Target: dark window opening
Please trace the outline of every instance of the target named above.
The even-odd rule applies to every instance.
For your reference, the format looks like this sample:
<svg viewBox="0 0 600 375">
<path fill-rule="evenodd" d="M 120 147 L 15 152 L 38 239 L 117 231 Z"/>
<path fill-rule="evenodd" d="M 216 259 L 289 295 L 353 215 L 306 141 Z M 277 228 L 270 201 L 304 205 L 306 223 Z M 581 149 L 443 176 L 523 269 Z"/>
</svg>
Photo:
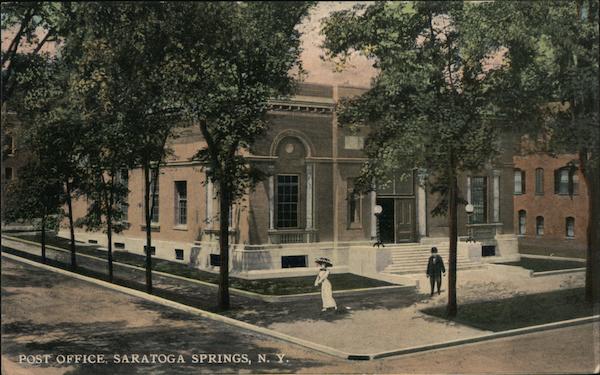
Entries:
<svg viewBox="0 0 600 375">
<path fill-rule="evenodd" d="M 496 246 L 492 245 L 488 245 L 486 246 L 482 246 L 482 256 L 484 257 L 491 256 L 495 256 L 496 254 Z"/>
<path fill-rule="evenodd" d="M 282 256 L 281 259 L 282 268 L 288 268 L 307 267 L 307 256 L 305 255 L 296 255 L 292 256 Z"/>
<path fill-rule="evenodd" d="M 210 258 L 209 261 L 211 266 L 219 266 L 221 265 L 220 254 L 210 254 L 209 257 Z"/>
<path fill-rule="evenodd" d="M 151 246 L 150 249 L 151 249 L 150 252 L 151 255 L 155 255 L 156 253 L 156 251 L 155 246 Z M 144 253 L 147 253 L 147 246 L 144 246 Z"/>
<path fill-rule="evenodd" d="M 88 243 L 93 244 L 98 244 L 98 241 L 96 240 L 90 239 L 89 238 Z"/>
<path fill-rule="evenodd" d="M 114 245 L 115 249 L 125 249 L 125 244 L 121 242 L 115 242 Z"/>
<path fill-rule="evenodd" d="M 175 259 L 178 260 L 183 260 L 184 258 L 184 250 L 182 249 L 175 249 Z"/>
</svg>

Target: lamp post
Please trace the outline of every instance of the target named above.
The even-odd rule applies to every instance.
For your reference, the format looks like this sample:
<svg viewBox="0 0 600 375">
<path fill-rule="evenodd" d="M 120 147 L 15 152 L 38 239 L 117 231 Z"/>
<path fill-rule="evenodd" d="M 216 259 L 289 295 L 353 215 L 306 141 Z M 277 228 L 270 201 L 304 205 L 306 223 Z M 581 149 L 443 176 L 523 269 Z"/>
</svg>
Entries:
<svg viewBox="0 0 600 375">
<path fill-rule="evenodd" d="M 471 227 L 472 221 L 472 217 L 474 210 L 474 209 L 473 205 L 469 203 L 465 206 L 465 210 L 468 218 L 468 237 L 466 241 L 467 242 L 475 242 L 475 241 L 472 235 L 472 225 Z"/>
<path fill-rule="evenodd" d="M 373 247 L 377 246 L 379 248 L 380 246 L 385 247 L 385 246 L 381 240 L 380 233 L 380 216 L 383 210 L 382 206 L 377 204 L 374 208 L 374 214 L 376 218 L 376 231 L 377 241 L 373 246 Z"/>
</svg>

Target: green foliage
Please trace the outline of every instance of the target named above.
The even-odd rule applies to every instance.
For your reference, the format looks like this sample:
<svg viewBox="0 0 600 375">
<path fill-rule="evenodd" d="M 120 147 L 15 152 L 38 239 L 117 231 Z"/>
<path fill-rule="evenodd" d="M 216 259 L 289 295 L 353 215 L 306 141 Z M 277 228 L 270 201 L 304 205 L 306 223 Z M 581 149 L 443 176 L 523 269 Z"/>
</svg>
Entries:
<svg viewBox="0 0 600 375">
<path fill-rule="evenodd" d="M 378 2 L 365 8 L 361 6 L 351 10 L 336 12 L 324 22 L 323 33 L 325 37 L 324 46 L 329 58 L 345 61 L 354 50 L 371 59 L 380 72 L 373 82 L 372 88 L 362 96 L 342 101 L 338 110 L 340 122 L 344 125 L 370 127 L 372 131 L 366 145 L 366 151 L 370 158 L 364 167 L 359 186 L 365 191 L 373 187 L 373 180 L 384 184 L 391 170 L 398 170 L 406 174 L 416 168 L 426 172 L 433 190 L 446 194 L 449 177 L 460 171 L 480 169 L 498 153 L 497 141 L 498 123 L 493 118 L 498 112 L 494 82 L 502 70 L 502 66 L 490 67 L 487 59 L 499 52 L 499 46 L 481 37 L 482 30 L 491 27 L 483 12 L 484 4 L 453 2 L 423 2 L 401 3 Z M 434 213 L 446 212 L 447 201 L 444 197 Z"/>
<path fill-rule="evenodd" d="M 190 18 L 203 21 L 172 24 L 174 28 L 167 31 L 172 38 L 165 73 L 180 108 L 188 119 L 199 124 L 208 146 L 198 152 L 197 158 L 210 167 L 208 172 L 211 179 L 218 182 L 233 199 L 239 198 L 260 177 L 260 173 L 252 168 L 239 152 L 250 147 L 254 140 L 266 131 L 267 125 L 264 120 L 269 98 L 287 95 L 293 88 L 293 80 L 289 73 L 294 68 L 302 68 L 299 60 L 300 46 L 300 34 L 295 28 L 306 14 L 311 3 L 305 2 L 200 2 L 171 4 L 170 9 L 181 18 Z"/>
<path fill-rule="evenodd" d="M 3 204 L 4 216 L 6 221 L 13 222 L 22 220 L 28 222 L 34 223 L 37 227 L 45 226 L 46 229 L 55 229 L 58 227 L 59 219 L 62 213 L 61 206 L 61 200 L 63 189 L 62 181 L 56 178 L 54 174 L 55 170 L 52 165 L 45 165 L 36 160 L 32 160 L 19 170 L 19 178 L 11 181 L 6 185 L 6 200 Z"/>
<path fill-rule="evenodd" d="M 15 73 L 27 71 L 31 64 L 36 65 L 36 58 L 47 44 L 58 41 L 64 28 L 70 5 L 58 2 L 2 2 L 1 22 L 2 33 L 10 38 L 8 46 L 3 47 L 1 56 L 2 66 L 2 101 L 3 105 L 11 97 L 19 83 L 15 76 Z"/>
</svg>

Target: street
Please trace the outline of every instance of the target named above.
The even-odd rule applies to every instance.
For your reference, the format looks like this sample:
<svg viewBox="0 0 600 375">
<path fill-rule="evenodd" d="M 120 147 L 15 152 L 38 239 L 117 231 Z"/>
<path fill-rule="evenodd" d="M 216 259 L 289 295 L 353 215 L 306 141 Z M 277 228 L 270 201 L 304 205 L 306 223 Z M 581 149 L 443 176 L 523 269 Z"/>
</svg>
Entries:
<svg viewBox="0 0 600 375">
<path fill-rule="evenodd" d="M 598 323 L 577 326 L 441 350 L 363 362 L 344 360 L 308 350 L 298 346 L 158 305 L 84 282 L 2 258 L 2 292 L 3 374 L 105 374 L 165 373 L 174 374 L 195 372 L 228 373 L 234 372 L 257 373 L 454 373 L 591 373 L 598 362 L 594 355 L 600 328 Z M 102 354 L 105 363 L 81 363 L 96 362 Z"/>
</svg>

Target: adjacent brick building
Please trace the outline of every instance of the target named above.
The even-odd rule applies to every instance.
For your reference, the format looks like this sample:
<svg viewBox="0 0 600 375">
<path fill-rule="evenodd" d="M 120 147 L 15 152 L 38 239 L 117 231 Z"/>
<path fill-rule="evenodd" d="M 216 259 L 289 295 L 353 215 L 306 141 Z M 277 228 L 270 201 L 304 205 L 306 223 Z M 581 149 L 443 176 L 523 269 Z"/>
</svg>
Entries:
<svg viewBox="0 0 600 375">
<path fill-rule="evenodd" d="M 575 257 L 585 257 L 585 250 L 587 245 L 588 195 L 586 184 L 581 172 L 577 167 L 577 155 L 565 154 L 554 157 L 547 154 L 539 153 L 514 157 L 515 168 L 514 173 L 514 220 L 519 241 L 519 249 L 521 253 Z"/>
</svg>

